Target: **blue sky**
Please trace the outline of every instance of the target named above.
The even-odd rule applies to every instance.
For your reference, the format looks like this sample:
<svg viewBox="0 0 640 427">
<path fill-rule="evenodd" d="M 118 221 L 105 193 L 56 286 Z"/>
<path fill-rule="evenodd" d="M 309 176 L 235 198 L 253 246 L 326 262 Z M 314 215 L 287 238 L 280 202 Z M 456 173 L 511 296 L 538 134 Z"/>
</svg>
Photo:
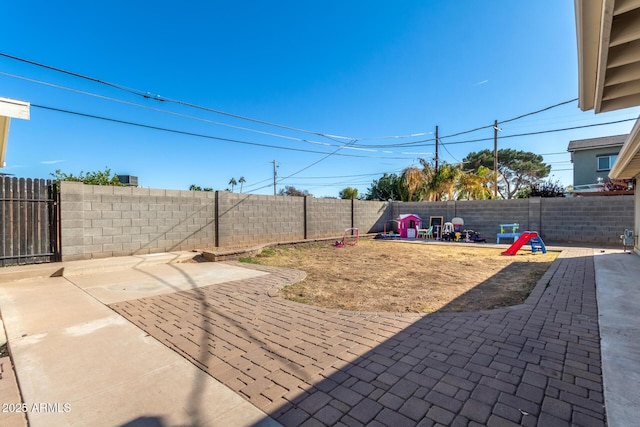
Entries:
<svg viewBox="0 0 640 427">
<path fill-rule="evenodd" d="M 289 184 L 318 196 L 336 196 L 343 187 L 352 186 L 364 193 L 372 181 L 386 172 L 393 173 L 434 155 L 433 134 L 437 125 L 440 137 L 484 126 L 577 98 L 578 77 L 573 2 L 550 0 L 532 2 L 502 1 L 315 1 L 193 1 L 180 4 L 167 1 L 53 2 L 39 0 L 4 4 L 5 19 L 0 30 L 0 52 L 150 94 L 149 98 L 5 57 L 0 56 L 0 96 L 28 101 L 35 105 L 179 131 L 183 134 L 133 126 L 32 107 L 30 121 L 12 120 L 3 174 L 46 178 L 57 169 L 73 174 L 110 168 L 114 173 L 138 175 L 141 187 L 187 189 L 191 184 L 225 190 L 231 178 L 245 177 L 244 191 L 272 195 L 273 159 L 278 163 L 278 189 Z M 567 146 L 570 140 L 630 132 L 633 122 L 512 138 L 507 136 L 635 118 L 640 112 L 638 108 L 596 115 L 580 111 L 575 102 L 502 125 L 499 146 L 540 153 L 552 167 L 552 179 L 571 185 L 572 175 Z M 442 140 L 439 159 L 456 164 L 470 152 L 493 147 L 493 141 L 464 142 L 493 137 L 492 128 Z M 250 121 L 168 101 L 174 100 L 257 120 Z M 400 139 L 379 137 L 424 134 Z M 205 135 L 213 138 L 192 137 L 183 133 Z M 257 121 L 286 126 L 277 128 Z"/>
</svg>

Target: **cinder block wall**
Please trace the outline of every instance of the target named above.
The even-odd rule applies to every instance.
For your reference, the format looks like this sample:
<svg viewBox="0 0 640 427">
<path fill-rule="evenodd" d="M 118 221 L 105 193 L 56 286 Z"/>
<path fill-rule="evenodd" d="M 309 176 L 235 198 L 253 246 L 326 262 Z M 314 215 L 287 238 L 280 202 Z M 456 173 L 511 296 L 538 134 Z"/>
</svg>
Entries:
<svg viewBox="0 0 640 427">
<path fill-rule="evenodd" d="M 215 193 L 123 187 L 101 186 L 92 186 L 74 182 L 61 182 L 60 194 L 61 202 L 61 243 L 63 261 L 140 254 L 157 253 L 178 250 L 187 250 L 203 246 L 209 246 L 213 241 L 215 232 L 214 221 L 214 199 Z"/>
<path fill-rule="evenodd" d="M 619 237 L 623 232 L 625 228 L 634 229 L 634 207 L 633 196 L 616 196 L 594 197 L 580 197 L 564 199 L 557 199 L 553 198 L 543 199 L 541 205 L 542 236 L 551 242 L 586 243 L 594 243 L 613 246 L 622 245 Z"/>
<path fill-rule="evenodd" d="M 310 197 L 306 197 L 307 203 L 307 237 L 311 239 L 338 236 L 343 235 L 345 228 L 352 228 L 351 216 L 352 200 L 330 199 L 318 199 Z"/>
<path fill-rule="evenodd" d="M 354 222 L 353 226 L 359 229 L 361 233 L 375 233 L 383 231 L 385 222 L 389 219 L 391 219 L 392 204 L 388 202 L 354 200 Z"/>
<path fill-rule="evenodd" d="M 619 235 L 627 228 L 632 228 L 634 224 L 634 196 L 594 196 L 592 197 L 558 198 L 539 198 L 500 200 L 475 200 L 424 203 L 410 202 L 393 202 L 393 220 L 399 215 L 413 213 L 419 215 L 427 225 L 430 216 L 444 216 L 445 221 L 449 221 L 454 217 L 462 217 L 465 223 L 464 228 L 477 231 L 490 242 L 496 242 L 496 235 L 499 231 L 499 223 L 518 223 L 521 231 L 538 231 L 547 243 L 574 243 L 615 246 L 620 244 Z"/>
<path fill-rule="evenodd" d="M 300 240 L 304 239 L 304 197 L 295 197 L 256 195 L 225 192 L 218 192 L 218 247 L 238 247 L 264 243 L 281 242 Z M 208 248 L 214 247 L 214 242 L 212 241 Z"/>
<path fill-rule="evenodd" d="M 358 227 L 361 234 L 383 231 L 386 222 L 408 213 L 418 214 L 428 225 L 429 216 L 443 216 L 446 222 L 457 216 L 465 220 L 465 228 L 477 231 L 490 242 L 495 242 L 500 223 L 520 223 L 520 231 L 537 230 L 547 243 L 577 243 L 617 246 L 624 228 L 634 228 L 634 196 L 627 196 L 469 201 L 431 202 L 387 202 L 237 194 L 226 192 L 202 192 L 88 185 L 72 182 L 61 182 L 61 239 L 63 260 L 72 260 L 210 248 L 226 248 L 341 236 L 345 228 Z"/>
</svg>

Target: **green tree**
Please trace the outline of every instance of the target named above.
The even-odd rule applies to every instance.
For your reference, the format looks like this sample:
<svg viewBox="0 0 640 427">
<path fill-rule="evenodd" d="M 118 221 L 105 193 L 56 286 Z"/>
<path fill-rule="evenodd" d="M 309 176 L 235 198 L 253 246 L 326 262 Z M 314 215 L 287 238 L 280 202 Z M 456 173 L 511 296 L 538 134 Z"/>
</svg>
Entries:
<svg viewBox="0 0 640 427">
<path fill-rule="evenodd" d="M 368 189 L 364 197 L 367 200 L 381 200 L 385 201 L 390 200 L 400 200 L 399 192 L 400 184 L 400 177 L 396 174 L 390 174 L 384 173 L 382 177 L 377 180 L 374 180 Z"/>
<path fill-rule="evenodd" d="M 339 196 L 340 199 L 357 199 L 358 197 L 358 189 L 350 187 L 347 187 L 340 191 Z"/>
<path fill-rule="evenodd" d="M 565 189 L 559 182 L 543 181 L 541 182 L 535 183 L 520 190 L 516 196 L 518 198 L 541 197 L 565 197 Z"/>
<path fill-rule="evenodd" d="M 534 153 L 519 150 L 509 149 L 499 149 L 498 154 L 498 191 L 502 198 L 508 199 L 512 198 L 523 188 L 534 184 L 538 182 L 549 175 L 551 167 L 543 162 L 543 157 Z M 494 158 L 492 150 L 487 149 L 477 152 L 472 152 L 463 159 L 463 162 L 469 166 L 476 174 L 480 166 L 493 169 Z"/>
<path fill-rule="evenodd" d="M 203 188 L 194 184 L 191 184 L 189 188 L 190 191 L 197 191 L 212 192 L 213 190 L 213 188 L 209 187 L 205 187 Z"/>
<path fill-rule="evenodd" d="M 243 185 L 246 181 L 247 180 L 243 177 L 245 176 L 241 176 L 238 181 L 240 185 L 240 193 L 242 193 Z"/>
<path fill-rule="evenodd" d="M 232 193 L 236 184 L 237 186 L 237 182 L 236 179 L 232 177 L 229 182 L 228 184 L 231 185 L 231 191 Z"/>
<path fill-rule="evenodd" d="M 111 170 L 106 166 L 104 171 L 94 171 L 85 173 L 82 171 L 76 176 L 72 174 L 63 173 L 59 168 L 52 175 L 56 181 L 68 181 L 81 182 L 88 185 L 122 186 L 122 184 L 119 180 L 116 174 L 111 175 Z"/>
<path fill-rule="evenodd" d="M 285 188 L 279 190 L 278 195 L 283 196 L 296 196 L 300 197 L 309 196 L 313 196 L 306 190 L 299 190 L 297 189 L 293 186 L 285 186 Z"/>
<path fill-rule="evenodd" d="M 422 170 L 413 166 L 411 166 L 404 169 L 401 175 L 400 186 L 400 196 L 402 201 L 422 201 L 425 194 L 427 182 L 426 176 Z"/>
</svg>

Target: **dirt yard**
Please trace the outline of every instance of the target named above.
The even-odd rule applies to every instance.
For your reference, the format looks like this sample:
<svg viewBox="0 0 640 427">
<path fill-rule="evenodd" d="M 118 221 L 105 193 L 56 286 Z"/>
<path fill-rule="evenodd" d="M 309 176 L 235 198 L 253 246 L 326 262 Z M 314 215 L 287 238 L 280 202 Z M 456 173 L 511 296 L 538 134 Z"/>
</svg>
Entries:
<svg viewBox="0 0 640 427">
<path fill-rule="evenodd" d="M 453 244 L 447 245 L 434 245 L 396 241 L 362 240 L 357 246 L 335 247 L 329 244 L 319 244 L 265 249 L 261 254 L 241 261 L 273 266 L 286 267 L 305 271 L 308 276 L 304 281 L 284 288 L 281 292 L 282 297 L 299 302 L 324 307 L 358 311 L 411 312 L 421 313 L 475 311 L 508 306 L 522 303 L 559 253 L 553 252 L 532 254 L 527 244 L 516 256 L 500 256 L 501 249 Z"/>
</svg>

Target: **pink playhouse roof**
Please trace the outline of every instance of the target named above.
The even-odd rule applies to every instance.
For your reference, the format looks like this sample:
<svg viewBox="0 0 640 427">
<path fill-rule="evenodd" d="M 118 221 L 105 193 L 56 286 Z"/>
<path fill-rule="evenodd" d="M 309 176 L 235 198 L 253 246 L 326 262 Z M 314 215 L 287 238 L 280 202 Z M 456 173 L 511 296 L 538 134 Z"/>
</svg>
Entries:
<svg viewBox="0 0 640 427">
<path fill-rule="evenodd" d="M 402 214 L 404 215 L 399 215 L 397 219 L 399 221 L 410 218 L 420 220 L 421 222 L 421 218 L 417 215 L 413 214 Z"/>
</svg>

